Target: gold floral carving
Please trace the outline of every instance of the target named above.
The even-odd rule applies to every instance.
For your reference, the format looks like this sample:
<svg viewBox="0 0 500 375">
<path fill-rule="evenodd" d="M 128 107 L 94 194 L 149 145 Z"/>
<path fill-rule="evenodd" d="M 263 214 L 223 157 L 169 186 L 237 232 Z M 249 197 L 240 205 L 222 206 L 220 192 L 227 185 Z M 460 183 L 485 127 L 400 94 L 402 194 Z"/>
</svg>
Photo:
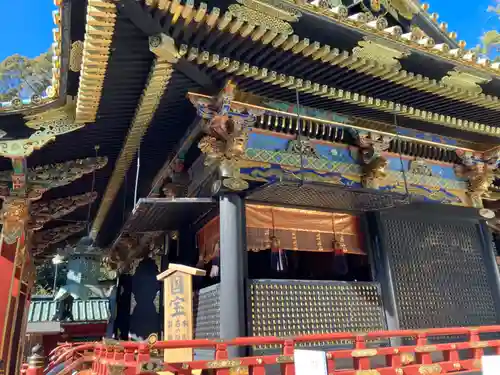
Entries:
<svg viewBox="0 0 500 375">
<path fill-rule="evenodd" d="M 30 213 L 31 215 L 31 220 L 30 225 L 31 229 L 38 230 L 42 228 L 44 224 L 50 221 L 64 216 L 74 211 L 78 208 L 94 202 L 97 197 L 97 193 L 88 193 L 80 195 L 66 197 L 49 201 L 45 201 L 34 203 L 31 207 Z"/>
<path fill-rule="evenodd" d="M 377 370 L 373 370 L 374 369 L 370 370 L 357 370 L 355 373 L 355 375 L 380 375 L 380 372 Z"/>
<path fill-rule="evenodd" d="M 289 35 L 293 33 L 293 29 L 291 25 L 287 22 L 275 17 L 265 13 L 262 13 L 253 9 L 242 6 L 235 4 L 229 5 L 229 11 L 237 17 L 243 19 L 252 20 L 257 25 L 264 28 L 264 29 L 268 29 L 281 34 L 287 34 Z"/>
<path fill-rule="evenodd" d="M 230 80 L 219 95 L 209 106 L 215 109 L 207 113 L 202 128 L 207 135 L 202 138 L 198 144 L 198 147 L 205 156 L 205 165 L 210 166 L 217 165 L 221 174 L 224 178 L 223 182 L 224 186 L 232 190 L 239 191 L 244 190 L 248 188 L 248 183 L 244 180 L 240 178 L 239 169 L 237 164 L 244 152 L 247 138 L 247 132 L 245 128 L 247 124 L 241 117 L 229 115 L 229 108 L 234 97 L 235 85 Z"/>
<path fill-rule="evenodd" d="M 402 47 L 399 46 L 394 43 L 390 43 L 381 39 L 369 39 L 365 37 L 365 39 L 358 42 L 358 46 L 354 48 L 352 52 L 355 57 L 362 58 L 368 60 L 376 61 L 381 64 L 389 67 L 401 69 L 401 65 L 399 59 L 409 56 L 410 52 Z"/>
<path fill-rule="evenodd" d="M 398 15 L 408 20 L 412 19 L 414 15 L 418 13 L 418 8 L 414 6 L 413 1 L 411 0 L 380 0 L 386 9 L 394 18 L 398 19 Z"/>
<path fill-rule="evenodd" d="M 82 231 L 86 228 L 86 222 L 78 222 L 67 225 L 58 227 L 38 232 L 33 235 L 33 255 L 39 255 L 45 251 L 50 246 L 65 240 L 69 237 Z"/>
<path fill-rule="evenodd" d="M 416 159 L 410 162 L 409 171 L 408 171 L 410 174 L 419 175 L 432 177 L 433 175 L 432 169 L 426 164 L 424 160 L 420 158 L 416 158 Z"/>
<path fill-rule="evenodd" d="M 29 218 L 29 204 L 28 200 L 19 198 L 6 198 L 3 203 L 2 210 L 2 216 L 1 217 L 3 225 L 2 232 L 3 241 L 9 244 L 15 243 L 25 229 L 25 225 Z"/>
<path fill-rule="evenodd" d="M 29 183 L 36 185 L 50 188 L 64 186 L 82 177 L 82 176 L 103 168 L 107 165 L 107 157 L 91 157 L 84 159 L 80 159 L 59 163 L 31 168 L 28 172 L 27 178 Z M 0 173 L 0 180 L 1 178 L 1 171 Z"/>
<path fill-rule="evenodd" d="M 13 140 L 0 141 L 0 155 L 4 157 L 26 157 L 32 154 L 36 150 L 41 148 L 56 138 L 50 135 L 46 136 L 34 137 L 29 139 Z"/>
<path fill-rule="evenodd" d="M 79 72 L 81 69 L 82 62 L 83 58 L 83 51 L 84 45 L 83 41 L 76 41 L 72 43 L 70 54 L 70 59 L 69 66 L 71 71 L 75 72 Z"/>
<path fill-rule="evenodd" d="M 477 94 L 481 94 L 483 90 L 480 84 L 484 84 L 491 81 L 492 77 L 481 73 L 477 71 L 467 70 L 462 70 L 455 68 L 455 70 L 448 72 L 446 76 L 441 79 L 441 82 L 445 85 L 450 87 L 459 89 L 464 91 L 468 91 Z"/>
<path fill-rule="evenodd" d="M 380 154 L 387 150 L 393 137 L 372 132 L 359 131 L 357 134 L 357 141 L 359 146 L 361 159 L 363 166 L 363 171 L 362 182 L 364 187 L 369 188 L 378 188 L 380 184 L 386 177 L 386 169 L 388 165 L 388 161 Z"/>
<path fill-rule="evenodd" d="M 55 136 L 71 132 L 81 128 L 85 125 L 81 123 L 77 124 L 75 122 L 75 103 L 72 98 L 68 97 L 66 106 L 53 109 L 33 115 L 25 116 L 26 126 L 36 130 L 34 134 L 29 138 L 48 136 Z"/>
<path fill-rule="evenodd" d="M 442 373 L 442 369 L 440 365 L 438 364 L 434 364 L 430 365 L 421 365 L 418 370 L 419 374 L 424 375 L 438 375 Z"/>
<path fill-rule="evenodd" d="M 271 17 L 285 21 L 292 22 L 296 22 L 301 15 L 298 11 L 291 7 L 286 1 L 280 0 L 268 0 L 264 1 L 254 0 L 236 0 L 241 4 L 247 8 L 254 10 L 260 13 L 265 14 Z"/>
<path fill-rule="evenodd" d="M 495 163 L 478 162 L 474 164 L 465 166 L 457 166 L 455 170 L 457 176 L 469 179 L 468 180 L 468 194 L 471 199 L 472 206 L 476 208 L 483 208 L 483 199 L 491 197 L 491 193 L 489 190 L 495 178 L 500 177 L 500 172 L 496 167 Z"/>
</svg>

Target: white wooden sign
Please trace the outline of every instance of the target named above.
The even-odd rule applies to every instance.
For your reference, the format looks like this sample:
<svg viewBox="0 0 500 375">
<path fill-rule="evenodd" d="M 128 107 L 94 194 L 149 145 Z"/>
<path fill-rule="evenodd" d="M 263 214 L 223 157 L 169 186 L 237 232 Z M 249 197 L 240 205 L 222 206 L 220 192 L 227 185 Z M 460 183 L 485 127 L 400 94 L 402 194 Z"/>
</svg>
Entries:
<svg viewBox="0 0 500 375">
<path fill-rule="evenodd" d="M 326 352 L 313 350 L 298 350 L 298 349 L 294 351 L 294 355 L 295 375 L 328 375 Z"/>
<path fill-rule="evenodd" d="M 483 356 L 482 359 L 482 374 L 485 375 L 496 375 L 500 374 L 500 356 L 496 355 L 492 356 Z"/>
</svg>

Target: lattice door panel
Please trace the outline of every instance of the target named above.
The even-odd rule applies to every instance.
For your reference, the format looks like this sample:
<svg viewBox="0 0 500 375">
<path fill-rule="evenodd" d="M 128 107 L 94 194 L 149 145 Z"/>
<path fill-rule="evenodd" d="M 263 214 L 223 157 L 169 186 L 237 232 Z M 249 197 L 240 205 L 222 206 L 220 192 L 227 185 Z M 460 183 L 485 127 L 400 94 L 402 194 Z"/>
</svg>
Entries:
<svg viewBox="0 0 500 375">
<path fill-rule="evenodd" d="M 497 324 L 497 316 L 494 303 L 493 286 L 489 284 L 479 230 L 474 223 L 465 221 L 443 222 L 426 222 L 400 217 L 386 217 L 381 219 L 386 231 L 384 245 L 391 269 L 395 300 L 397 308 L 400 328 L 406 329 Z"/>
</svg>

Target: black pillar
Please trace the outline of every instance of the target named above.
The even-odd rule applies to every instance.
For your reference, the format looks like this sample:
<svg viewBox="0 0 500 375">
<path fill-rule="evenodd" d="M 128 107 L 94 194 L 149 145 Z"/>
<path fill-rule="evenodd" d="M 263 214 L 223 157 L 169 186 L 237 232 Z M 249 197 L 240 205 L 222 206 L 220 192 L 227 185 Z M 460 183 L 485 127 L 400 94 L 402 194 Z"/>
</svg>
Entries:
<svg viewBox="0 0 500 375">
<path fill-rule="evenodd" d="M 246 336 L 245 307 L 245 287 L 246 263 L 245 259 L 246 255 L 245 242 L 245 212 L 243 200 L 237 194 L 225 194 L 220 199 L 220 323 L 220 335 L 222 339 L 232 339 L 237 337 Z M 238 356 L 242 353 L 236 348 L 229 348 L 229 356 L 234 357 Z"/>
</svg>

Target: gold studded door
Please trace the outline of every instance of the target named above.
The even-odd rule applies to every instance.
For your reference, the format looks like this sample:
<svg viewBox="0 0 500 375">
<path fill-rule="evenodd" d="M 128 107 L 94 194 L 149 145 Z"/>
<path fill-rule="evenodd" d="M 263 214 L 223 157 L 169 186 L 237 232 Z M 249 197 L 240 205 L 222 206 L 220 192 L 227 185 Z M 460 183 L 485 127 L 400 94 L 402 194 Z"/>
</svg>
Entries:
<svg viewBox="0 0 500 375">
<path fill-rule="evenodd" d="M 427 216 L 416 213 L 415 215 L 401 215 L 381 214 L 380 219 L 380 247 L 390 273 L 389 277 L 400 329 L 408 329 L 442 327 L 488 325 L 499 324 L 498 304 L 499 294 L 493 267 L 489 264 L 492 253 L 479 221 L 448 218 L 439 219 L 439 213 Z"/>
</svg>

